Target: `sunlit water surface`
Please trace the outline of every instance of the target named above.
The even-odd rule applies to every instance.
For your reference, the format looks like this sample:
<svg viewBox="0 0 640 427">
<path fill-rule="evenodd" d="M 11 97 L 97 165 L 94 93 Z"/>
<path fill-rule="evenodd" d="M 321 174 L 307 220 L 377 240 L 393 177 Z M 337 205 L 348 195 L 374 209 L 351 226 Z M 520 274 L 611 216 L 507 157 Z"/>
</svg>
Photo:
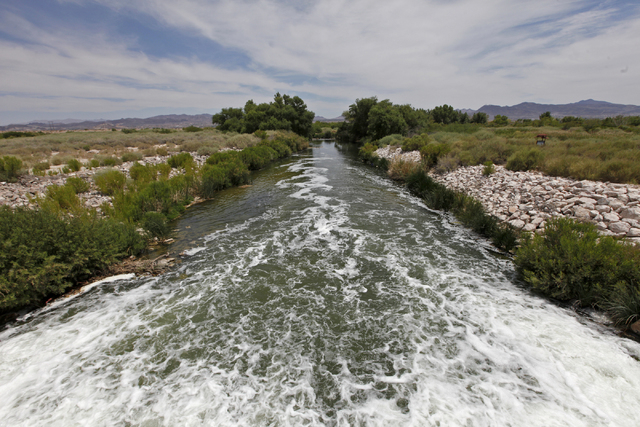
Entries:
<svg viewBox="0 0 640 427">
<path fill-rule="evenodd" d="M 488 251 L 485 242 L 441 215 L 430 211 L 406 191 L 327 143 L 256 175 L 252 187 L 222 192 L 216 200 L 194 207 L 177 224 L 179 239 L 174 250 L 190 254 L 176 270 L 159 277 L 144 277 L 104 284 L 54 309 L 35 315 L 0 333 L 0 425 L 5 426 L 264 426 L 326 425 L 331 426 L 639 426 L 640 415 L 640 345 L 617 337 L 519 287 L 511 262 Z"/>
</svg>

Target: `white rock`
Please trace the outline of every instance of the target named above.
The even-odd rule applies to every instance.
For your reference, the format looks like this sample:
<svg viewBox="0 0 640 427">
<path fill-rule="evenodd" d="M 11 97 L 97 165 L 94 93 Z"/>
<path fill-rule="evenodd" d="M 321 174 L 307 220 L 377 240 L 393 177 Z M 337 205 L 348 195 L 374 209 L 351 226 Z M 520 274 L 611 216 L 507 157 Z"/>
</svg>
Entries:
<svg viewBox="0 0 640 427">
<path fill-rule="evenodd" d="M 584 205 L 593 205 L 597 204 L 597 200 L 587 197 L 580 197 L 578 200 L 578 202 Z"/>
<path fill-rule="evenodd" d="M 510 223 L 514 228 L 518 229 L 522 229 L 525 225 L 524 221 L 517 219 L 515 220 L 509 221 L 509 225 Z"/>
<path fill-rule="evenodd" d="M 584 220 L 590 220 L 591 218 L 590 211 L 579 206 L 574 208 L 574 215 L 577 219 Z"/>
<path fill-rule="evenodd" d="M 624 204 L 621 200 L 617 199 L 610 199 L 612 198 L 608 199 L 608 205 L 614 210 L 616 210 L 623 207 L 624 205 Z"/>
<path fill-rule="evenodd" d="M 640 220 L 640 208 L 636 207 L 633 207 L 629 208 L 625 208 L 620 212 L 620 216 L 621 218 L 625 218 L 637 220 Z"/>
<path fill-rule="evenodd" d="M 612 232 L 618 234 L 626 234 L 630 231 L 631 227 L 631 225 L 624 222 L 612 222 L 614 223 L 610 223 L 608 229 Z"/>
<path fill-rule="evenodd" d="M 640 237 L 640 228 L 632 228 L 627 232 L 626 236 L 629 237 Z"/>
<path fill-rule="evenodd" d="M 603 213 L 602 216 L 605 222 L 616 222 L 620 220 L 620 217 L 615 213 L 612 212 L 608 213 Z"/>
</svg>

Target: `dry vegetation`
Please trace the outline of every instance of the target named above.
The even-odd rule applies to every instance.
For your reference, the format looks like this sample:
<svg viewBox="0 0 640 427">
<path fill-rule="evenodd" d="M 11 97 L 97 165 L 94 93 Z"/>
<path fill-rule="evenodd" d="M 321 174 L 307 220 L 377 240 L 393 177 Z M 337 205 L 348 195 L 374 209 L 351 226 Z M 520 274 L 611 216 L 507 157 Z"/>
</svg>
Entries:
<svg viewBox="0 0 640 427">
<path fill-rule="evenodd" d="M 77 132 L 53 133 L 29 137 L 0 139 L 0 156 L 15 156 L 22 160 L 24 169 L 33 168 L 36 164 L 48 163 L 52 165 L 66 164 L 74 158 L 85 164 L 94 159 L 101 163 L 104 158 L 119 158 L 133 152 L 137 153 L 136 157 L 166 155 L 167 151 L 177 151 L 197 153 L 203 155 L 210 155 L 225 147 L 242 149 L 257 144 L 260 140 L 257 136 L 245 134 L 223 133 L 211 128 L 205 128 L 199 131 L 173 131 L 153 129 L 125 133 L 121 131 Z"/>
</svg>

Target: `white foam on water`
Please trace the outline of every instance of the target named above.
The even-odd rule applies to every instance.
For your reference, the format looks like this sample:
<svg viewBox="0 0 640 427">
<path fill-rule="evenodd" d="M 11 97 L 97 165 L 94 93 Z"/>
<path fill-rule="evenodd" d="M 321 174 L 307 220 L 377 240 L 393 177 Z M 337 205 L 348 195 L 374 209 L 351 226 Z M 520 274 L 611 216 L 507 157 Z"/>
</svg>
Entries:
<svg viewBox="0 0 640 427">
<path fill-rule="evenodd" d="M 280 206 L 242 224 L 205 236 L 206 247 L 174 271 L 158 278 L 140 278 L 108 283 L 65 305 L 0 333 L 0 426 L 131 425 L 204 425 L 227 426 L 296 425 L 439 426 L 636 426 L 640 394 L 640 363 L 631 356 L 640 354 L 639 344 L 599 331 L 571 313 L 524 291 L 515 282 L 512 264 L 477 248 L 477 237 L 449 221 L 446 215 L 435 215 L 395 185 L 355 167 L 344 172 L 374 183 L 366 193 L 343 186 L 331 165 L 320 167 L 321 159 L 302 158 L 287 168 L 296 175 L 277 184 L 282 194 Z"/>
<path fill-rule="evenodd" d="M 206 247 L 196 247 L 184 251 L 185 254 L 189 256 L 192 256 L 207 249 Z"/>
</svg>

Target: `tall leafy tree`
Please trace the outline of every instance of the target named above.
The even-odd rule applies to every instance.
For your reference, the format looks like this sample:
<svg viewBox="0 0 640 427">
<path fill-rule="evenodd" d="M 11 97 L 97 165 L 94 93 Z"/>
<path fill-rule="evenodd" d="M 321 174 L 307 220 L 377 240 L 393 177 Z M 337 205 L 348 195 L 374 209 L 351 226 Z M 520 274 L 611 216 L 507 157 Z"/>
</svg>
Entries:
<svg viewBox="0 0 640 427">
<path fill-rule="evenodd" d="M 392 134 L 406 134 L 408 130 L 408 126 L 399 107 L 394 105 L 387 99 L 378 103 L 370 109 L 368 120 L 368 134 L 373 140 L 377 140 Z"/>
<path fill-rule="evenodd" d="M 446 104 L 434 108 L 431 112 L 432 117 L 435 123 L 447 124 L 456 123 L 459 121 L 459 115 L 457 111 L 451 106 Z"/>
<path fill-rule="evenodd" d="M 225 108 L 219 113 L 212 117 L 212 122 L 218 125 L 218 129 L 225 131 L 234 131 L 244 133 L 252 133 L 258 130 L 289 130 L 303 136 L 310 137 L 315 113 L 309 111 L 303 100 L 297 96 L 293 97 L 276 93 L 274 100 L 270 103 L 255 104 L 253 100 L 248 100 L 243 109 L 237 108 Z"/>
</svg>

